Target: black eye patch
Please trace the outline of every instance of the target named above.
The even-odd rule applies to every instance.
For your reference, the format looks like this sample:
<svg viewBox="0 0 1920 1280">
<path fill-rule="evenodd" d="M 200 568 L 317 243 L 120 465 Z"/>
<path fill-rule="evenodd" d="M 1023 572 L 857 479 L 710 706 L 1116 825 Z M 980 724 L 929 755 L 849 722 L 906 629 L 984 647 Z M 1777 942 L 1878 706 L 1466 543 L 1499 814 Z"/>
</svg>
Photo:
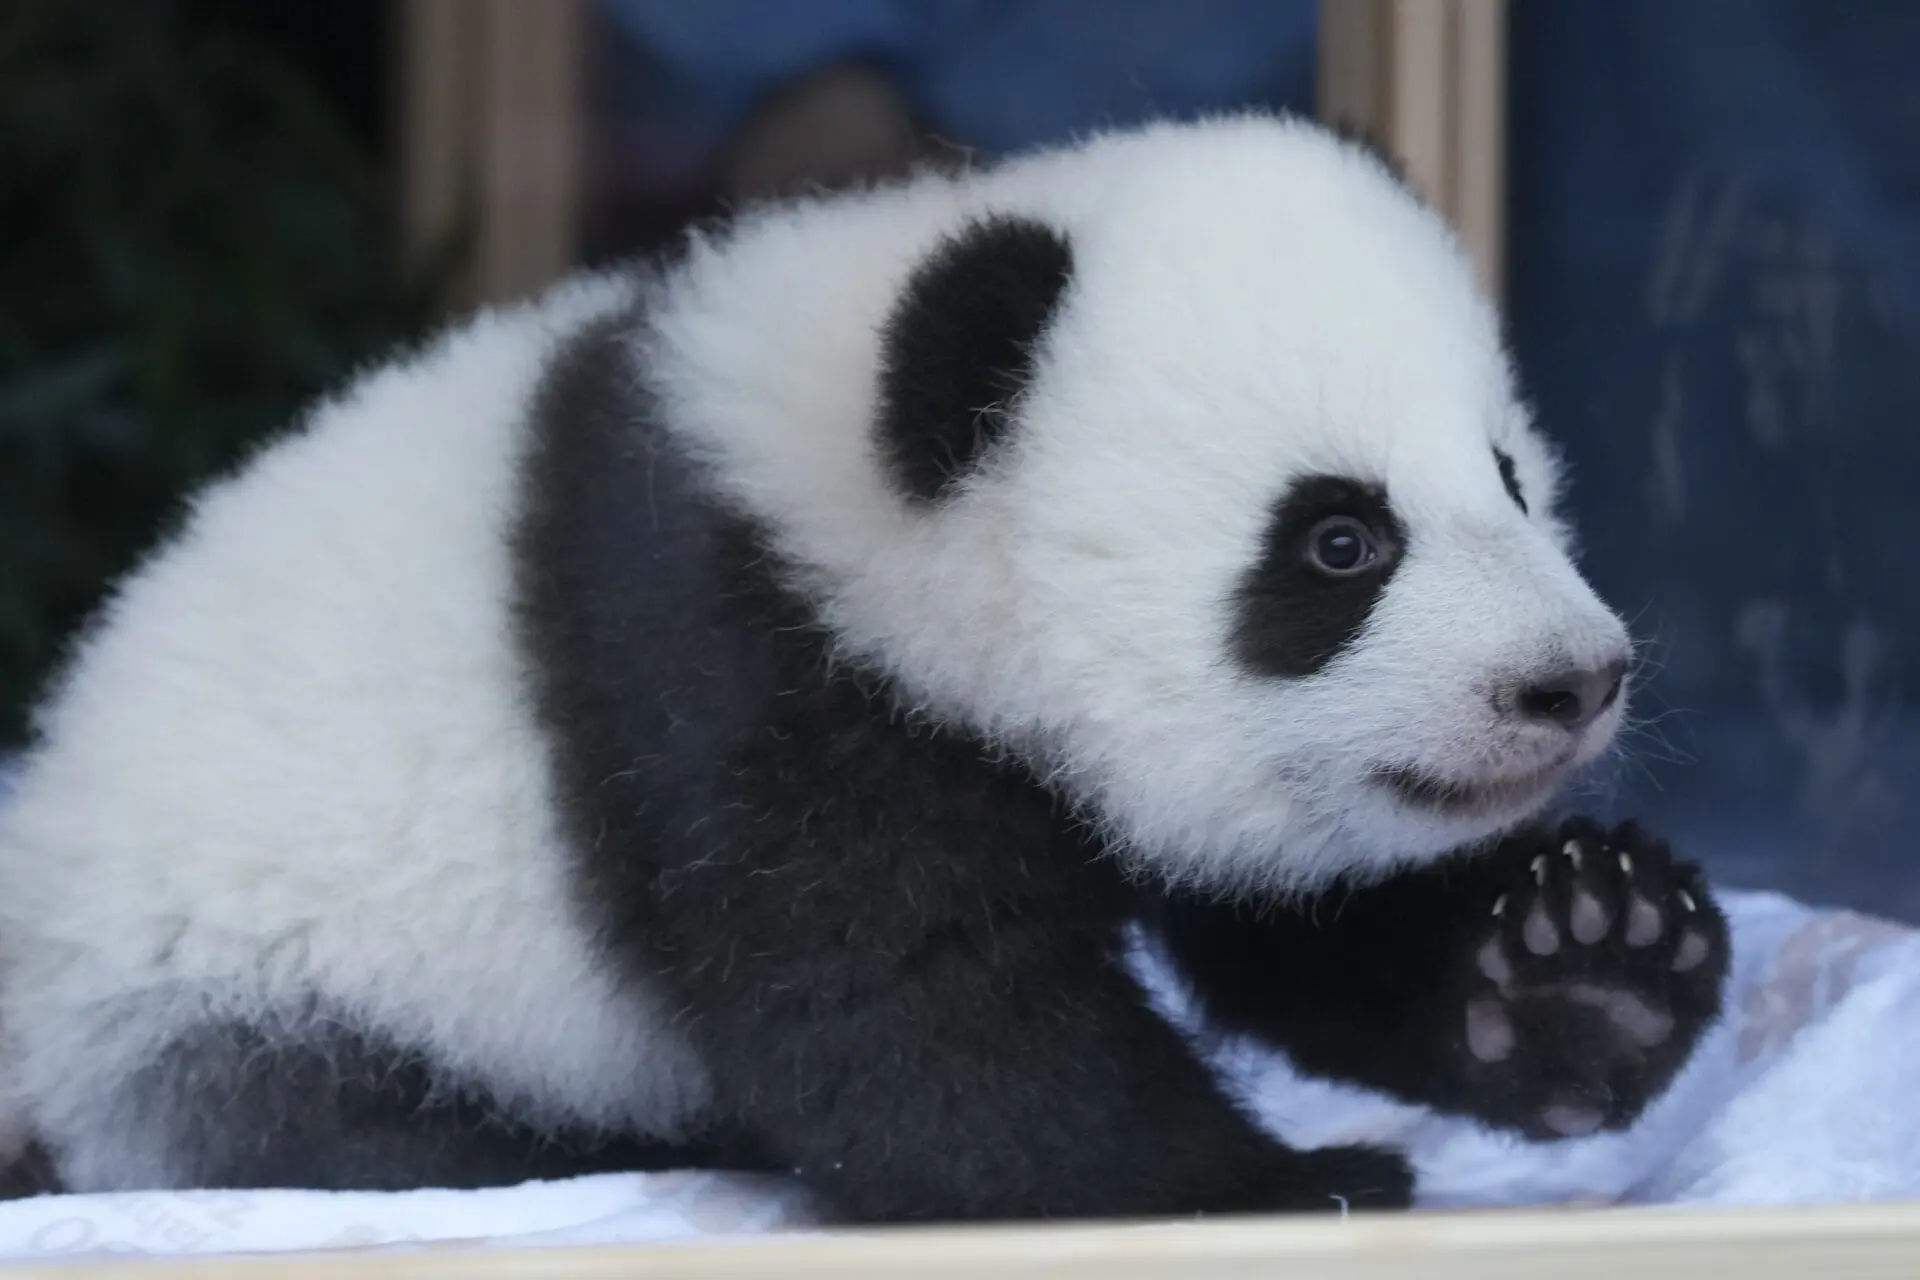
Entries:
<svg viewBox="0 0 1920 1280">
<path fill-rule="evenodd" d="M 1530 513 L 1529 507 L 1523 495 L 1518 481 L 1514 462 L 1510 455 L 1496 447 L 1493 452 L 1501 479 L 1509 495 L 1524 515 Z"/>
<path fill-rule="evenodd" d="M 1407 547 L 1405 532 L 1382 488 L 1343 477 L 1321 475 L 1298 479 L 1273 507 L 1259 557 L 1245 575 L 1235 595 L 1234 652 L 1241 663 L 1259 674 L 1299 679 L 1319 671 L 1359 636 Z M 1370 554 L 1363 562 L 1347 550 L 1345 539 L 1364 537 Z M 1330 563 L 1328 552 L 1340 553 Z"/>
</svg>

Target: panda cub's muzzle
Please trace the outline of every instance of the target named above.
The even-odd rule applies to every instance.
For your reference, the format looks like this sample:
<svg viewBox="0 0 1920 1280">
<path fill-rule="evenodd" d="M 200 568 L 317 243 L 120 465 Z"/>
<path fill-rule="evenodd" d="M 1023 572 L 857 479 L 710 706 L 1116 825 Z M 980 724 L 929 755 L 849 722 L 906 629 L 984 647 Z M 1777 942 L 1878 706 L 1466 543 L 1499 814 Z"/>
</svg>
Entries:
<svg viewBox="0 0 1920 1280">
<path fill-rule="evenodd" d="M 1506 681 L 1492 699 L 1496 716 L 1533 743 L 1550 734 L 1544 746 L 1547 761 L 1512 773 L 1448 776 L 1411 764 L 1384 765 L 1373 770 L 1372 779 L 1409 807 L 1461 818 L 1534 808 L 1562 784 L 1571 773 L 1603 750 L 1617 729 L 1626 685 L 1627 659 L 1623 656 L 1596 666 L 1564 669 L 1544 679 Z"/>
</svg>

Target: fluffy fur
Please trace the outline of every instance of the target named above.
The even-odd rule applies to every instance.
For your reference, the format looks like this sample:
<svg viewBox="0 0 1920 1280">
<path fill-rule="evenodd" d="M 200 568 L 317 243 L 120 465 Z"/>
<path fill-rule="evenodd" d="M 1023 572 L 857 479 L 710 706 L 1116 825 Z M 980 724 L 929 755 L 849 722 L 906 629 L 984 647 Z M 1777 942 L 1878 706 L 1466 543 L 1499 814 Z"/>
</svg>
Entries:
<svg viewBox="0 0 1920 1280">
<path fill-rule="evenodd" d="M 514 590 L 508 544 L 528 401 L 555 337 L 629 303 L 629 285 L 597 282 L 567 289 L 539 308 L 494 315 L 360 384 L 196 503 L 180 537 L 126 582 L 81 647 L 0 822 L 0 895 L 6 959 L 0 1018 L 9 1046 L 6 1077 L 77 1189 L 179 1184 L 165 1146 L 145 1147 L 140 1073 L 163 1045 L 206 1024 L 288 1016 L 320 1000 L 360 1025 L 381 1028 L 535 1121 L 674 1134 L 706 1103 L 705 1073 L 667 1026 L 671 1011 L 644 989 L 620 984 L 587 934 L 565 926 L 574 905 L 542 735 L 522 690 L 524 667 L 504 612 Z"/>
<path fill-rule="evenodd" d="M 1140 880 L 1273 903 L 1378 880 L 1513 827 L 1610 740 L 1621 701 L 1611 694 L 1577 725 L 1529 712 L 1522 696 L 1622 662 L 1626 635 L 1568 561 L 1551 457 L 1515 401 L 1493 321 L 1446 229 L 1370 156 L 1299 122 L 1238 118 L 1112 135 L 982 172 L 758 211 L 694 241 L 671 267 L 572 283 L 536 305 L 488 316 L 359 384 L 197 502 L 181 534 L 130 579 L 79 648 L 0 828 L 0 1020 L 7 1084 L 68 1186 L 405 1185 L 692 1159 L 798 1170 L 837 1212 L 861 1220 L 1183 1212 L 1406 1202 L 1405 1162 L 1365 1149 L 1295 1153 L 1257 1132 L 1148 1007 L 1116 958 Z M 1302 494 L 1363 493 L 1393 543 L 1391 574 L 1330 594 L 1297 577 Z M 1545 1105 L 1484 1074 L 1459 1103 L 1499 1119 Z M 1436 925 L 1416 963 L 1451 964 L 1478 935 Z M 1473 894 L 1423 898 L 1434 919 L 1488 918 Z M 1669 1039 L 1682 1052 L 1714 1003 L 1707 992 Z M 1315 964 L 1365 965 L 1359 942 L 1330 946 Z M 1664 1000 L 1612 950 L 1622 990 Z M 1244 1016 L 1285 1037 L 1285 1003 Z M 1622 1115 L 1664 1082 L 1645 1071 Z M 1532 1086 L 1566 1065 L 1534 1053 Z M 1551 1017 L 1513 1032 L 1554 1040 Z M 1458 1055 L 1457 1033 L 1418 1051 Z"/>
</svg>

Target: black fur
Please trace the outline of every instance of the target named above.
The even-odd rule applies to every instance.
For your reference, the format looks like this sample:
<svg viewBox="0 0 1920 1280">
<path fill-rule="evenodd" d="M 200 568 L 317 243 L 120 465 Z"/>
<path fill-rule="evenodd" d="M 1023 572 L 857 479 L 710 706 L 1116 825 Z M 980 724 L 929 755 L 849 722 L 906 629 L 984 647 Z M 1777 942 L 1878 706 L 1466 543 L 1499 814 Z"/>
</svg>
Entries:
<svg viewBox="0 0 1920 1280">
<path fill-rule="evenodd" d="M 670 1146 L 581 1131 L 538 1131 L 516 1122 L 481 1093 L 462 1089 L 392 1043 L 353 1032 L 342 1016 L 312 1016 L 264 1029 L 237 1023 L 203 1025 L 169 1044 L 145 1069 L 130 1076 L 104 1106 L 115 1119 L 130 1175 L 148 1185 L 210 1189 L 263 1188 L 399 1190 L 421 1187 L 469 1188 L 616 1170 L 670 1169 L 695 1164 L 737 1164 L 733 1153 L 705 1144 Z"/>
<path fill-rule="evenodd" d="M 40 1142 L 30 1142 L 9 1162 L 0 1166 L 0 1201 L 60 1193 L 64 1191 L 51 1153 Z"/>
<path fill-rule="evenodd" d="M 1194 983 L 1213 1022 L 1275 1042 L 1305 1072 L 1363 1084 L 1544 1140 L 1571 1135 L 1550 1121 L 1586 1109 L 1603 1128 L 1623 1128 L 1663 1091 L 1717 1015 L 1730 953 L 1726 922 L 1692 866 L 1674 859 L 1664 844 L 1628 824 L 1608 832 L 1586 819 L 1517 833 L 1493 849 L 1300 907 L 1232 908 L 1185 896 L 1167 901 L 1161 925 L 1171 956 Z M 1672 1022 L 1656 1044 L 1639 1044 L 1608 1016 L 1595 993 L 1624 993 Z M 1513 1033 L 1511 1051 L 1494 1062 L 1475 1055 L 1466 1027 L 1473 1004 L 1496 1011 Z M 1569 920 L 1574 892 L 1589 893 L 1610 915 L 1611 929 L 1588 944 L 1577 940 Z M 1632 946 L 1626 908 L 1637 893 L 1661 912 L 1665 930 L 1654 942 Z M 1547 956 L 1533 953 L 1524 938 L 1536 902 L 1562 944 Z M 1690 930 L 1709 948 L 1696 965 L 1674 971 Z M 1482 968 L 1490 941 L 1511 971 L 1503 984 Z"/>
<path fill-rule="evenodd" d="M 1269 522 L 1258 561 L 1250 568 L 1238 592 L 1234 641 L 1238 658 L 1249 668 L 1267 675 L 1296 678 L 1316 674 L 1358 637 L 1393 575 L 1406 544 L 1406 534 L 1382 489 L 1340 477 L 1316 476 L 1301 478 L 1281 497 Z M 1354 516 L 1373 531 L 1381 558 L 1372 571 L 1349 578 L 1330 579 L 1309 567 L 1306 557 L 1308 536 L 1320 521 L 1334 515 Z"/>
<path fill-rule="evenodd" d="M 1502 450 L 1495 449 L 1494 454 L 1501 479 L 1507 492 L 1523 514 L 1530 514 L 1530 509 L 1524 497 L 1518 481 L 1515 465 L 1512 457 Z"/>
<path fill-rule="evenodd" d="M 1073 266 L 1070 244 L 1061 233 L 1030 219 L 1002 217 L 978 222 L 945 243 L 912 276 L 885 326 L 877 435 L 881 453 L 905 493 L 918 501 L 936 502 L 981 459 L 1012 422 L 1010 405 L 1031 381 L 1035 349 L 1070 280 Z"/>
<path fill-rule="evenodd" d="M 1176 1032 L 1156 1017 L 1116 957 L 1134 896 L 1079 826 L 1018 766 L 993 763 L 977 742 L 903 718 L 877 674 L 827 663 L 827 639 L 755 528 L 718 509 L 649 423 L 650 402 L 612 327 L 575 341 L 556 363 L 537 410 L 540 447 L 531 465 L 532 506 L 518 540 L 523 627 L 590 906 L 612 953 L 635 979 L 663 988 L 709 1068 L 721 1123 L 753 1137 L 847 1220 L 879 1221 L 1131 1215 L 1406 1204 L 1411 1176 L 1401 1157 L 1363 1148 L 1294 1153 L 1261 1134 L 1225 1096 Z"/>
</svg>

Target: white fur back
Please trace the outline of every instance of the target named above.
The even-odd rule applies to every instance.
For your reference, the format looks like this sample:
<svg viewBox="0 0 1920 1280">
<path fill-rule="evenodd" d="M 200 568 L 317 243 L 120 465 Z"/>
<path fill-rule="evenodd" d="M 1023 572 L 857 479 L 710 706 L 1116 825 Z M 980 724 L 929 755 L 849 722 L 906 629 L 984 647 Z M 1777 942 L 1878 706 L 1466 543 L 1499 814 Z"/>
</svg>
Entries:
<svg viewBox="0 0 1920 1280">
<path fill-rule="evenodd" d="M 181 536 L 126 582 L 45 716 L 45 738 L 0 817 L 0 935 L 7 940 L 0 1012 L 9 1050 L 6 1075 L 53 1134 L 90 1103 L 100 1082 L 197 1018 L 246 1015 L 313 995 L 393 1033 L 543 1115 L 670 1130 L 700 1104 L 705 1084 L 687 1048 L 662 1031 L 662 1011 L 620 986 L 575 927 L 547 769 L 509 629 L 509 530 L 524 408 L 554 338 L 627 301 L 627 286 L 601 280 L 564 289 L 541 307 L 489 315 L 416 359 L 372 375 L 198 501 Z M 131 1019 L 115 997 L 143 997 Z"/>
</svg>

